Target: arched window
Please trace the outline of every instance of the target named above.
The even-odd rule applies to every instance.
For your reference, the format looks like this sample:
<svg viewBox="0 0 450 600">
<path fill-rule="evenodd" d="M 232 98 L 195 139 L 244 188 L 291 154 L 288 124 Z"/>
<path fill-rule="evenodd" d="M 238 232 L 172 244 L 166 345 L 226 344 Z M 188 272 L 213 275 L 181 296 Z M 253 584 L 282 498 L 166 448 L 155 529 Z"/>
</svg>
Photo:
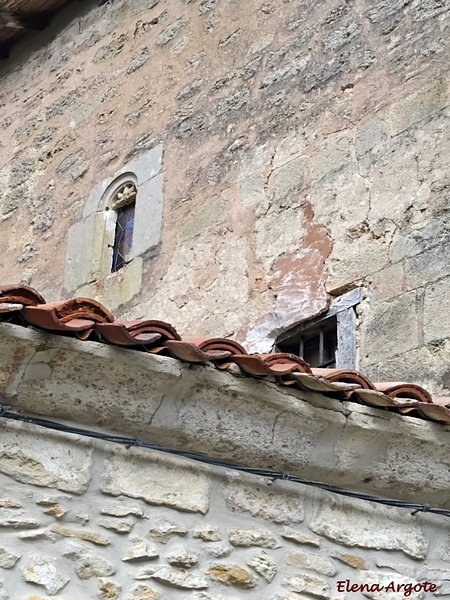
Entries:
<svg viewBox="0 0 450 600">
<path fill-rule="evenodd" d="M 134 183 L 130 182 L 125 182 L 117 191 L 111 201 L 111 208 L 115 210 L 117 214 L 113 250 L 111 272 L 115 272 L 122 268 L 127 264 L 130 255 L 133 235 L 135 212 L 135 207 L 137 191 Z"/>
</svg>

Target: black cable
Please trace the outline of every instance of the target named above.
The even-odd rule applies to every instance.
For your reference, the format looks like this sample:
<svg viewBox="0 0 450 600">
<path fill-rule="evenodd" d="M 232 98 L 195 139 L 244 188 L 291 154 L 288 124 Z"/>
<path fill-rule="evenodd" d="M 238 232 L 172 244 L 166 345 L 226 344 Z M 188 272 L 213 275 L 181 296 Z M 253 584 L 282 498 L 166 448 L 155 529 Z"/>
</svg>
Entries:
<svg viewBox="0 0 450 600">
<path fill-rule="evenodd" d="M 330 492 L 349 497 L 395 507 L 413 509 L 413 515 L 419 512 L 428 512 L 450 517 L 450 510 L 431 506 L 427 504 L 413 503 L 349 490 L 335 485 L 308 479 L 285 472 L 252 467 L 242 464 L 214 458 L 197 452 L 182 450 L 167 446 L 156 444 L 137 438 L 102 433 L 91 430 L 69 426 L 53 421 L 36 417 L 27 416 L 7 411 L 0 404 L 0 417 L 33 424 L 45 428 L 124 445 L 128 447 L 139 447 L 172 454 L 214 466 L 236 470 L 276 480 L 283 480 L 318 488 Z"/>
</svg>

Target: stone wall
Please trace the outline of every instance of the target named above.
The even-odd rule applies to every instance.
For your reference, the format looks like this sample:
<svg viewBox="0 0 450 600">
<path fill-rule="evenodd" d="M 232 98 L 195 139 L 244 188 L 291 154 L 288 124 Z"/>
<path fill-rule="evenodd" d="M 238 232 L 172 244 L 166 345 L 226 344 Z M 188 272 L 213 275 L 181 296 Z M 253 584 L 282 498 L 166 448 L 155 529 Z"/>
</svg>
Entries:
<svg viewBox="0 0 450 600">
<path fill-rule="evenodd" d="M 252 350 L 268 350 L 278 333 L 327 309 L 329 296 L 362 285 L 367 300 L 359 307 L 359 367 L 376 379 L 412 379 L 438 394 L 449 394 L 450 329 L 441 315 L 448 313 L 450 277 L 448 262 L 449 169 L 448 0 L 328 1 L 146 0 L 99 2 L 75 2 L 57 17 L 50 28 L 20 43 L 7 61 L 1 61 L 0 222 L 0 281 L 22 280 L 37 287 L 49 301 L 81 291 L 64 287 L 68 229 L 80 220 L 91 189 L 138 156 L 159 144 L 164 148 L 164 211 L 161 244 L 143 258 L 141 291 L 122 305 L 108 305 L 119 316 L 160 318 L 173 324 L 185 335 L 232 335 Z M 104 281 L 94 281 L 82 292 L 104 300 Z"/>
<path fill-rule="evenodd" d="M 97 598 L 128 600 L 235 600 L 242 598 L 272 600 L 372 598 L 376 600 L 398 599 L 409 595 L 386 592 L 340 593 L 338 582 L 349 580 L 349 585 L 387 586 L 428 581 L 437 586 L 436 597 L 450 594 L 450 548 L 446 516 L 410 515 L 410 511 L 347 499 L 303 486 L 244 475 L 141 449 L 128 449 L 111 444 L 52 432 L 30 425 L 0 420 L 0 600 L 93 600 Z M 412 591 L 409 598 L 424 598 L 423 594 Z"/>
</svg>

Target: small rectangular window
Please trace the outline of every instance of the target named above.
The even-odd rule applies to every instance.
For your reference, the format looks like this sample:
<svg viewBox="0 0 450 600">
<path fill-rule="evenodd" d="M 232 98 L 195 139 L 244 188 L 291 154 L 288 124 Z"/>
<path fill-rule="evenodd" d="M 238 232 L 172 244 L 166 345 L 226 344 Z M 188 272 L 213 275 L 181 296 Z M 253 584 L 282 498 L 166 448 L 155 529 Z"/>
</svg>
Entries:
<svg viewBox="0 0 450 600">
<path fill-rule="evenodd" d="M 277 344 L 280 351 L 287 352 L 300 356 L 313 367 L 332 368 L 336 367 L 337 333 L 337 324 L 336 315 L 321 321 L 320 324 L 312 325 L 301 330 L 301 332 L 291 338 Z"/>
<path fill-rule="evenodd" d="M 115 272 L 124 267 L 127 261 L 131 248 L 134 224 L 135 208 L 135 204 L 131 203 L 117 209 L 117 216 L 115 234 L 113 249 L 113 256 L 111 272 Z"/>
</svg>

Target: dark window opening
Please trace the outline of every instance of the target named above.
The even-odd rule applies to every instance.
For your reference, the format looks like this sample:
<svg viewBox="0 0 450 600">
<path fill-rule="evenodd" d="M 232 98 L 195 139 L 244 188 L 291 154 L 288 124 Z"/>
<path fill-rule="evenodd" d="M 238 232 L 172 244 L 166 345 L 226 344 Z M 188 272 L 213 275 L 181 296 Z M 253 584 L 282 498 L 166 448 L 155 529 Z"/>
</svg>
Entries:
<svg viewBox="0 0 450 600">
<path fill-rule="evenodd" d="M 134 224 L 135 210 L 135 203 L 128 204 L 117 209 L 117 217 L 113 250 L 112 267 L 110 272 L 115 272 L 124 267 L 127 263 L 131 248 Z"/>
<path fill-rule="evenodd" d="M 288 338 L 277 344 L 278 348 L 281 352 L 287 352 L 302 357 L 311 367 L 336 368 L 337 334 L 337 320 L 335 315 L 324 320 L 319 324 L 315 324 L 305 328 L 295 334 L 292 338 Z"/>
</svg>

